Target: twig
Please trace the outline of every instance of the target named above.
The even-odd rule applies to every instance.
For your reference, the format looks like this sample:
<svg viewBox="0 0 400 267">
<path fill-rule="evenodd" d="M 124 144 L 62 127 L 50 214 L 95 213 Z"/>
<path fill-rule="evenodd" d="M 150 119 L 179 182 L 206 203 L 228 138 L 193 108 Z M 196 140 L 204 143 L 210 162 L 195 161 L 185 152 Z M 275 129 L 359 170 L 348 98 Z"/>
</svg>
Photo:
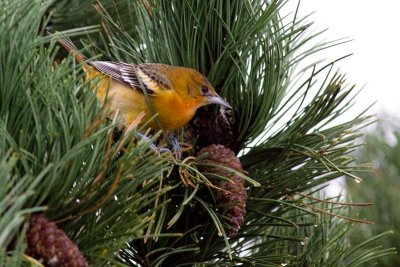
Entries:
<svg viewBox="0 0 400 267">
<path fill-rule="evenodd" d="M 189 173 L 187 169 L 185 168 L 184 170 L 180 165 L 179 170 L 179 175 L 181 179 L 181 180 L 186 187 L 189 185 L 194 188 L 195 188 L 195 184 L 191 182 L 190 178 L 193 178 L 193 175 Z M 190 166 L 191 166 L 193 162 L 188 162 L 191 160 L 195 160 L 196 158 L 192 156 L 188 157 L 183 160 L 182 159 L 182 164 L 186 164 Z"/>
<path fill-rule="evenodd" d="M 367 220 L 363 220 L 351 218 L 346 216 L 330 212 L 312 205 L 306 203 L 302 201 L 300 201 L 301 204 L 306 207 L 316 211 L 322 213 L 332 216 L 340 218 L 353 222 L 355 222 L 367 224 L 373 224 L 373 222 Z M 291 199 L 296 201 L 297 200 L 292 197 L 288 197 Z"/>
<path fill-rule="evenodd" d="M 105 108 L 106 110 L 106 105 L 103 105 L 101 109 L 94 119 L 85 132 L 83 136 L 83 140 L 84 140 L 90 136 L 94 130 L 95 129 L 104 122 L 107 118 L 107 116 L 103 116 L 104 114 Z"/>
<path fill-rule="evenodd" d="M 295 194 L 311 199 L 315 200 L 319 202 L 331 204 L 346 206 L 370 206 L 374 203 L 352 203 L 340 202 L 330 201 L 325 199 L 321 199 L 310 195 L 303 194 L 299 192 L 294 192 Z"/>
<path fill-rule="evenodd" d="M 346 216 L 334 213 L 332 213 L 317 207 L 304 203 L 302 203 L 304 206 L 309 207 L 312 209 L 322 213 L 330 215 L 336 217 L 340 218 L 353 222 L 355 222 L 367 224 L 375 224 L 372 222 L 367 220 L 363 220 L 351 218 Z"/>
<path fill-rule="evenodd" d="M 132 130 L 136 129 L 144 116 L 145 115 L 144 112 L 141 112 L 136 118 L 126 129 L 122 138 L 119 142 L 117 147 L 113 155 L 113 158 L 121 151 L 125 143 L 129 136 L 129 134 Z"/>
<path fill-rule="evenodd" d="M 146 0 L 142 0 L 143 3 L 149 16 L 152 16 L 151 7 L 150 3 Z"/>
</svg>

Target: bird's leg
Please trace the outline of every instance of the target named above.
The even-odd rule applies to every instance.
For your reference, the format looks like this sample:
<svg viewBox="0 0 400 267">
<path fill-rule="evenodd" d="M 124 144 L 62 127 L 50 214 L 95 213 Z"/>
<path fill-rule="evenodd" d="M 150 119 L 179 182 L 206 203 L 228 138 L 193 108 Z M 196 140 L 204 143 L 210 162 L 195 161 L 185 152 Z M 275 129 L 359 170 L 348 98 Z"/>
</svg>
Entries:
<svg viewBox="0 0 400 267">
<path fill-rule="evenodd" d="M 178 159 L 181 159 L 182 153 L 182 149 L 178 141 L 171 132 L 168 132 L 167 137 L 169 142 L 172 146 L 173 155 L 174 153 Z"/>
<path fill-rule="evenodd" d="M 160 148 L 155 145 L 151 140 L 150 138 L 145 135 L 135 131 L 135 135 L 138 139 L 146 142 L 152 150 L 158 153 L 160 153 L 171 152 L 168 148 Z M 168 142 L 172 145 L 172 152 L 179 159 L 181 158 L 182 154 L 182 150 L 180 145 L 178 141 L 173 135 L 172 133 L 168 132 L 167 135 Z"/>
<path fill-rule="evenodd" d="M 144 141 L 148 144 L 151 149 L 157 152 L 158 152 L 158 147 L 152 142 L 150 138 L 149 138 L 145 135 L 140 133 L 140 132 L 135 131 L 134 133 L 137 138 L 142 141 Z"/>
<path fill-rule="evenodd" d="M 170 150 L 166 148 L 159 148 L 152 142 L 150 138 L 145 135 L 140 133 L 140 132 L 135 131 L 135 135 L 138 139 L 146 142 L 152 150 L 159 154 L 167 152 L 170 152 Z"/>
</svg>

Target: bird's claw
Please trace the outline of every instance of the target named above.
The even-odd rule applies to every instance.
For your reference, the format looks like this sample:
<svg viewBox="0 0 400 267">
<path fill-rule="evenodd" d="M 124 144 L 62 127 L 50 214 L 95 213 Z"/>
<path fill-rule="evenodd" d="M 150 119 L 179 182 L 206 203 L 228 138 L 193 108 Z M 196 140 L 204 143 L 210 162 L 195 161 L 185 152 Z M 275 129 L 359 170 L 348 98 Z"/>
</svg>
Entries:
<svg viewBox="0 0 400 267">
<path fill-rule="evenodd" d="M 151 140 L 151 139 L 144 135 L 138 132 L 134 133 L 138 139 L 147 143 L 151 149 L 160 155 L 164 153 L 171 153 L 177 157 L 179 159 L 181 159 L 182 154 L 182 150 L 180 145 L 176 138 L 171 134 L 168 135 L 168 138 L 169 142 L 172 146 L 172 152 L 170 149 L 166 148 L 160 148 L 155 145 Z"/>
<path fill-rule="evenodd" d="M 135 136 L 140 140 L 146 142 L 152 150 L 158 152 L 159 150 L 159 148 L 152 142 L 150 138 L 145 135 L 142 134 L 138 132 L 135 132 Z"/>
<path fill-rule="evenodd" d="M 177 159 L 181 159 L 182 155 L 182 149 L 178 141 L 172 134 L 168 134 L 168 139 L 172 146 L 172 150 L 174 155 L 176 155 Z"/>
</svg>

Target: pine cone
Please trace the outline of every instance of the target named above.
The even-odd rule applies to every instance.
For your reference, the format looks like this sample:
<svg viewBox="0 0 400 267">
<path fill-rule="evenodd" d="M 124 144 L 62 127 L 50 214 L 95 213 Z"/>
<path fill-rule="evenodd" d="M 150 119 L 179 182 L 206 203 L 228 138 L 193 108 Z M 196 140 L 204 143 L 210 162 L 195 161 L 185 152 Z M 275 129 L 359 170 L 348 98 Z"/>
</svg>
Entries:
<svg viewBox="0 0 400 267">
<path fill-rule="evenodd" d="M 216 167 L 208 167 L 208 166 L 200 169 L 204 174 L 211 173 L 230 179 L 228 180 L 221 180 L 215 185 L 225 191 L 217 190 L 216 199 L 220 204 L 227 206 L 226 216 L 227 216 L 231 227 L 228 231 L 228 236 L 232 237 L 236 236 L 241 226 L 244 222 L 246 211 L 247 194 L 244 185 L 244 180 L 242 177 L 224 169 Z M 244 173 L 240 162 L 232 150 L 221 145 L 210 145 L 201 150 L 198 155 L 205 155 L 201 162 L 221 165 L 229 168 L 241 173 Z M 208 178 L 212 180 L 212 176 Z"/>
<path fill-rule="evenodd" d="M 197 132 L 191 124 L 187 124 L 184 126 L 183 139 L 183 146 L 188 148 L 185 152 L 186 156 L 193 156 L 195 151 L 196 142 L 198 137 L 197 134 Z"/>
<path fill-rule="evenodd" d="M 85 267 L 89 266 L 86 260 L 76 244 L 72 242 L 64 232 L 60 229 L 57 226 L 54 222 L 50 222 L 43 214 L 33 214 L 30 219 L 29 228 L 27 234 L 27 238 L 28 248 L 26 252 L 29 256 L 41 261 L 46 266 L 58 266 Z"/>
<path fill-rule="evenodd" d="M 197 111 L 195 118 L 191 122 L 192 127 L 195 133 L 198 137 L 196 145 L 199 149 L 198 150 L 209 145 L 214 144 L 219 144 L 229 148 L 236 153 L 240 150 L 240 144 L 237 140 L 238 133 L 235 126 L 235 122 L 232 114 L 232 110 L 226 108 L 222 106 L 217 113 L 214 113 L 205 107 Z"/>
</svg>

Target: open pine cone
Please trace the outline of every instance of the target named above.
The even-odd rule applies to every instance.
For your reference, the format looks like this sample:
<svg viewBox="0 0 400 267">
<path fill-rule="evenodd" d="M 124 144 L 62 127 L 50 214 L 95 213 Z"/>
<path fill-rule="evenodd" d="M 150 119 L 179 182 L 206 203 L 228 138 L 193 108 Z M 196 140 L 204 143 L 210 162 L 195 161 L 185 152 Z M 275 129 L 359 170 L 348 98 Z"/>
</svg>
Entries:
<svg viewBox="0 0 400 267">
<path fill-rule="evenodd" d="M 221 107 L 219 109 L 216 113 L 212 112 L 206 107 L 198 110 L 195 117 L 185 128 L 185 142 L 197 145 L 196 146 L 196 152 L 202 148 L 212 144 L 219 144 L 231 149 L 236 153 L 240 150 L 240 145 L 236 138 L 238 134 L 235 126 L 235 122 L 232 114 L 232 110 Z"/>
</svg>

